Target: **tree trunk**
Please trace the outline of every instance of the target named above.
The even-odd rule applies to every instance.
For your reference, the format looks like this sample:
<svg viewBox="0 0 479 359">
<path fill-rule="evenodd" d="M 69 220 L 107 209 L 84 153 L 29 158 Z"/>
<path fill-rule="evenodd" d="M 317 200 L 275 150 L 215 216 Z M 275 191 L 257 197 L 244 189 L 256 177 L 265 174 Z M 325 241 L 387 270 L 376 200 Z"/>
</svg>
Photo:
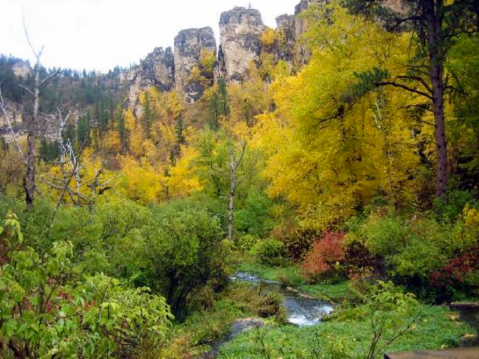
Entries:
<svg viewBox="0 0 479 359">
<path fill-rule="evenodd" d="M 430 69 L 430 75 L 432 86 L 433 108 L 435 124 L 436 162 L 437 169 L 436 172 L 436 197 L 441 197 L 446 195 L 448 183 L 448 166 L 447 147 L 445 123 L 444 106 L 444 93 L 443 70 L 444 55 L 443 44 L 444 40 L 442 27 L 443 19 L 443 0 L 423 0 L 427 26 L 427 36 L 429 57 Z"/>
<path fill-rule="evenodd" d="M 228 218 L 228 240 L 233 241 L 233 233 L 234 211 L 234 199 L 236 187 L 236 168 L 237 168 L 234 157 L 234 153 L 235 152 L 231 151 L 230 156 L 230 169 L 231 173 L 230 186 L 229 195 Z"/>
<path fill-rule="evenodd" d="M 33 115 L 28 127 L 27 146 L 27 164 L 26 175 L 24 181 L 24 186 L 26 197 L 26 202 L 27 208 L 31 208 L 33 204 L 36 190 L 35 165 L 35 156 L 36 128 L 38 121 L 39 100 L 41 83 L 40 78 L 40 65 L 38 62 L 35 68 L 35 80 L 33 93 L 34 97 L 33 110 Z"/>
</svg>

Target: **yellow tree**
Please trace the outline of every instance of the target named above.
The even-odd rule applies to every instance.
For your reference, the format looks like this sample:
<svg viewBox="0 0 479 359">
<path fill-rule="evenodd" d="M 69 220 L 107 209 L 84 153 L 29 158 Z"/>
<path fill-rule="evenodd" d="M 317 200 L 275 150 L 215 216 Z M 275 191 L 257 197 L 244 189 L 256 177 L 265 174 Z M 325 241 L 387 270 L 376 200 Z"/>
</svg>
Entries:
<svg viewBox="0 0 479 359">
<path fill-rule="evenodd" d="M 272 196 L 284 196 L 299 207 L 306 225 L 324 229 L 354 214 L 377 195 L 386 194 L 391 201 L 397 204 L 410 194 L 411 178 L 418 160 L 412 128 L 412 120 L 406 105 L 415 101 L 414 97 L 404 95 L 392 89 L 382 89 L 372 93 L 361 90 L 362 73 L 376 66 L 394 73 L 400 68 L 409 43 L 407 34 L 399 35 L 386 32 L 377 25 L 351 15 L 337 5 L 333 4 L 316 13 L 315 25 L 307 37 L 315 48 L 310 63 L 295 77 L 279 77 L 272 87 L 273 97 L 278 109 L 274 113 L 261 116 L 255 143 L 267 153 L 269 158 L 263 175 L 271 181 L 269 192 Z"/>
</svg>

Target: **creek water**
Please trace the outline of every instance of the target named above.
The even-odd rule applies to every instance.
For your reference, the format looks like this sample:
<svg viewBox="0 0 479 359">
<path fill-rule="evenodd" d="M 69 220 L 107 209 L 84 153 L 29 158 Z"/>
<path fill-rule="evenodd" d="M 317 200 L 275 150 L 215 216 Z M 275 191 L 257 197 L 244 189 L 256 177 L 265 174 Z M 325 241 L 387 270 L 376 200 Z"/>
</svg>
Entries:
<svg viewBox="0 0 479 359">
<path fill-rule="evenodd" d="M 247 282 L 259 287 L 263 293 L 274 292 L 279 293 L 284 297 L 282 305 L 285 307 L 287 314 L 287 322 L 300 327 L 316 325 L 321 321 L 321 317 L 331 313 L 333 309 L 332 305 L 323 301 L 316 299 L 296 290 L 286 287 L 279 282 L 262 279 L 250 273 L 239 272 L 231 277 L 232 281 Z M 228 335 L 222 340 L 213 346 L 212 356 L 217 357 L 220 347 L 224 344 L 232 340 L 243 332 L 250 329 L 263 326 L 263 320 L 256 318 L 241 319 L 234 322 Z"/>
<path fill-rule="evenodd" d="M 232 278 L 233 281 L 239 281 L 252 283 L 261 287 L 262 292 L 276 292 L 281 294 L 284 298 L 282 305 L 285 307 L 287 314 L 287 321 L 290 323 L 301 327 L 314 325 L 320 322 L 322 316 L 329 314 L 333 311 L 333 307 L 330 304 L 309 296 L 299 291 L 284 286 L 279 282 L 264 280 L 254 275 L 247 273 L 240 272 L 235 274 Z"/>
</svg>

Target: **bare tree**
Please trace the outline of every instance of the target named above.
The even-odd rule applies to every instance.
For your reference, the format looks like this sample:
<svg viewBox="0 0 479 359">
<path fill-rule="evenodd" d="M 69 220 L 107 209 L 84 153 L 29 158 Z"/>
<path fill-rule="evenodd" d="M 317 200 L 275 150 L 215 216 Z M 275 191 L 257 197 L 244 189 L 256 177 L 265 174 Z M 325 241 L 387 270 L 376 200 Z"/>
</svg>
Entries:
<svg viewBox="0 0 479 359">
<path fill-rule="evenodd" d="M 228 213 L 228 239 L 233 242 L 234 222 L 234 208 L 236 191 L 240 183 L 237 178 L 237 171 L 243 160 L 246 150 L 247 142 L 240 139 L 239 144 L 238 154 L 235 153 L 235 149 L 234 145 L 231 146 L 230 151 L 230 160 L 229 164 L 231 177 L 230 178 L 229 200 Z"/>
<path fill-rule="evenodd" d="M 26 163 L 26 172 L 23 185 L 25 191 L 27 208 L 29 208 L 33 205 L 35 194 L 37 190 L 36 181 L 36 170 L 35 166 L 36 154 L 36 150 L 35 146 L 38 133 L 39 115 L 40 93 L 41 88 L 52 78 L 59 74 L 60 70 L 54 72 L 42 79 L 41 74 L 42 67 L 41 62 L 41 58 L 44 50 L 44 46 L 38 51 L 36 51 L 30 40 L 27 28 L 24 21 L 24 28 L 25 34 L 28 44 L 36 59 L 35 65 L 33 71 L 34 82 L 33 89 L 31 89 L 25 86 L 20 86 L 24 89 L 32 96 L 33 104 L 33 112 L 27 124 L 27 140 Z"/>
</svg>

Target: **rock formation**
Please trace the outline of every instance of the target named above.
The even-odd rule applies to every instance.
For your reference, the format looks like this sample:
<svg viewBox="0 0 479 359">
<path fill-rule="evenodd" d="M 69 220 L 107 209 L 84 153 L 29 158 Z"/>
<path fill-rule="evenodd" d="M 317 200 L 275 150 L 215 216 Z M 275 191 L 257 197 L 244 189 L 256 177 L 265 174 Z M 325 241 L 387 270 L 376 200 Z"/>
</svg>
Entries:
<svg viewBox="0 0 479 359">
<path fill-rule="evenodd" d="M 280 16 L 276 18 L 277 26 L 277 31 L 279 31 L 281 36 L 282 42 L 279 47 L 276 51 L 276 59 L 286 61 L 292 64 L 294 59 L 293 56 L 296 43 L 295 34 L 295 17 L 292 15 L 285 15 Z"/>
<path fill-rule="evenodd" d="M 319 5 L 326 3 L 329 3 L 329 0 L 302 0 L 295 8 L 294 33 L 294 41 L 296 45 L 295 48 L 294 60 L 296 65 L 300 66 L 308 62 L 311 55 L 306 45 L 301 43 L 301 39 L 304 34 L 308 29 L 308 25 L 306 20 L 298 16 L 299 14 L 308 9 L 311 4 L 315 3 Z"/>
<path fill-rule="evenodd" d="M 17 77 L 27 78 L 30 74 L 32 70 L 28 61 L 19 61 L 12 66 L 12 70 L 16 78 Z"/>
<path fill-rule="evenodd" d="M 140 91 L 152 86 L 156 86 L 162 91 L 169 91 L 174 88 L 175 74 L 174 56 L 171 48 L 169 47 L 164 50 L 162 47 L 156 49 L 143 60 L 141 62 L 139 66 L 132 68 L 128 77 L 130 79 L 129 100 L 129 105 L 131 109 L 134 109 L 137 104 Z"/>
<path fill-rule="evenodd" d="M 200 74 L 201 78 L 192 78 L 192 72 L 195 67 L 197 71 L 201 71 L 203 66 L 202 61 L 209 56 L 216 58 L 216 42 L 213 30 L 209 27 L 198 29 L 190 29 L 181 31 L 174 40 L 175 48 L 174 52 L 175 74 L 175 84 L 178 91 L 185 94 L 189 102 L 195 102 L 203 95 L 205 88 L 205 82 L 211 82 L 213 79 L 213 73 L 204 73 Z"/>
<path fill-rule="evenodd" d="M 261 37 L 265 29 L 261 16 L 258 10 L 237 7 L 232 10 L 222 13 L 220 20 L 220 45 L 218 61 L 221 75 L 229 81 L 240 81 L 244 80 L 251 62 L 258 61 L 262 48 Z"/>
</svg>

